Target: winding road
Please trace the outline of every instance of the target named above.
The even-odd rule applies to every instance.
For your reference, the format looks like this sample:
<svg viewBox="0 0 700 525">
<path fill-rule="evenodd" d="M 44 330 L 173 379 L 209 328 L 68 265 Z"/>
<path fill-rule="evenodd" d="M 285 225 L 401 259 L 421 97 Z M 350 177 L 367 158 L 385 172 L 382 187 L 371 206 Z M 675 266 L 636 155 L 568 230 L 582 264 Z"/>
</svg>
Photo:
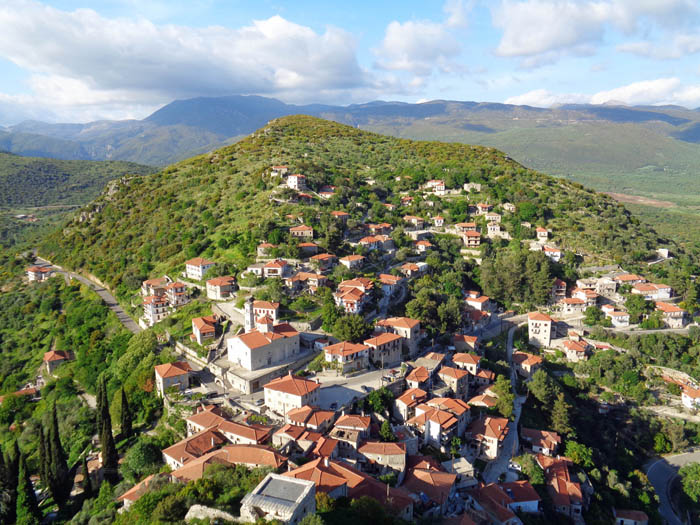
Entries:
<svg viewBox="0 0 700 525">
<path fill-rule="evenodd" d="M 83 276 L 66 270 L 59 266 L 52 264 L 50 261 L 37 257 L 35 261 L 36 265 L 51 267 L 57 273 L 59 273 L 71 279 L 75 279 L 91 288 L 115 314 L 124 327 L 135 334 L 142 331 L 142 328 L 127 314 L 114 297 L 107 289 Z"/>
<path fill-rule="evenodd" d="M 700 462 L 700 450 L 693 451 L 666 457 L 654 461 L 647 466 L 646 473 L 658 496 L 660 501 L 659 512 L 669 525 L 684 525 L 684 522 L 675 514 L 671 504 L 670 493 L 671 485 L 677 474 L 680 467 L 691 463 Z"/>
</svg>

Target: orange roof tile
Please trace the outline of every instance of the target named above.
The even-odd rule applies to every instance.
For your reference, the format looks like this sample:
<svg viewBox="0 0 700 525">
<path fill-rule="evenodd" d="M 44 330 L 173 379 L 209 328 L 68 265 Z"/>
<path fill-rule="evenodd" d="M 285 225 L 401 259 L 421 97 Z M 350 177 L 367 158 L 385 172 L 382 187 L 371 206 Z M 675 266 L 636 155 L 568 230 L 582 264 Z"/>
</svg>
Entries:
<svg viewBox="0 0 700 525">
<path fill-rule="evenodd" d="M 187 374 L 192 371 L 190 365 L 185 361 L 176 361 L 178 362 L 169 363 L 158 365 L 154 367 L 156 374 L 163 378 L 167 378 L 174 377 Z"/>
<path fill-rule="evenodd" d="M 309 380 L 299 377 L 294 376 L 291 374 L 273 380 L 265 385 L 263 388 L 282 392 L 297 396 L 307 395 L 321 386 L 314 381 Z"/>
</svg>

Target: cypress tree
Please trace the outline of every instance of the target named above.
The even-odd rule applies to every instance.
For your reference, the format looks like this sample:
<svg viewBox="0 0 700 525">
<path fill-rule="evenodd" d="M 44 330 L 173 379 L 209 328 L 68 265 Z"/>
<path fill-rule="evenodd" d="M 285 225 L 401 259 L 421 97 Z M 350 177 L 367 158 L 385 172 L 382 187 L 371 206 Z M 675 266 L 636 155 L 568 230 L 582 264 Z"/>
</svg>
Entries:
<svg viewBox="0 0 700 525">
<path fill-rule="evenodd" d="M 4 464 L 5 462 L 5 471 L 7 475 L 5 479 L 6 487 L 6 500 L 4 505 L 7 519 L 7 523 L 11 523 L 15 522 L 16 512 L 17 490 L 19 474 L 19 448 L 16 440 L 15 440 L 11 451 L 5 455 Z"/>
<path fill-rule="evenodd" d="M 98 418 L 98 427 L 101 447 L 102 463 L 105 479 L 111 482 L 118 482 L 118 456 L 112 432 L 112 426 L 107 397 L 105 380 L 103 375 L 99 383 L 98 398 L 102 404 L 98 408 L 99 413 Z"/>
<path fill-rule="evenodd" d="M 30 474 L 27 467 L 24 455 L 20 454 L 19 459 L 19 481 L 17 489 L 16 510 L 16 525 L 36 525 L 40 524 L 42 516 L 39 510 L 34 490 L 30 478 Z"/>
<path fill-rule="evenodd" d="M 133 432 L 132 425 L 132 418 L 131 409 L 129 405 L 128 400 L 124 389 L 122 386 L 121 391 L 121 432 L 123 438 L 130 438 Z"/>
<path fill-rule="evenodd" d="M 0 523 L 9 523 L 8 510 L 7 506 L 9 499 L 9 488 L 8 483 L 9 474 L 5 456 L 0 449 Z"/>
<path fill-rule="evenodd" d="M 42 424 L 39 427 L 39 448 L 38 446 L 40 476 L 43 486 L 51 491 L 54 484 L 54 481 L 51 476 L 50 463 L 50 453 L 47 438 Z"/>
<path fill-rule="evenodd" d="M 46 438 L 50 459 L 48 462 L 49 478 L 52 482 L 50 487 L 53 498 L 59 506 L 63 506 L 69 497 L 72 486 L 65 453 L 60 440 L 60 436 L 57 418 L 57 411 L 54 403 L 51 416 L 49 434 Z"/>
<path fill-rule="evenodd" d="M 90 499 L 93 495 L 93 490 L 92 484 L 89 473 L 87 460 L 87 456 L 83 454 L 82 463 L 82 467 L 84 480 L 83 483 L 84 495 L 85 499 Z"/>
</svg>

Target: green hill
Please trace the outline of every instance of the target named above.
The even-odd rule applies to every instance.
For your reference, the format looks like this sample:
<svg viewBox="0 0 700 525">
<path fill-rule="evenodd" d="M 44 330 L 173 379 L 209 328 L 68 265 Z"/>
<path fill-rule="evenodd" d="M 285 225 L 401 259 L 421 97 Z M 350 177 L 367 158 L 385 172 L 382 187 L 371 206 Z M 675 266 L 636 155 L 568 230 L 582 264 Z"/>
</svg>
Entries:
<svg viewBox="0 0 700 525">
<path fill-rule="evenodd" d="M 232 266 L 241 271 L 253 258 L 258 241 L 280 242 L 293 222 L 286 217 L 291 213 L 302 216 L 309 225 L 320 226 L 316 241 L 325 249 L 341 255 L 344 248 L 328 226 L 328 211 L 342 209 L 351 213 L 350 227 L 363 222 L 382 221 L 400 225 L 405 214 L 428 216 L 441 212 L 449 222 L 465 220 L 469 197 L 465 194 L 439 200 L 434 207 L 414 193 L 427 179 L 443 178 L 449 187 L 460 188 L 465 181 L 482 183 L 481 194 L 470 197 L 494 203 L 514 202 L 520 209 L 503 224 L 517 238 L 528 238 L 519 225 L 522 219 L 550 228 L 558 245 L 584 256 L 587 260 L 608 262 L 641 259 L 657 247 L 658 238 L 612 199 L 565 180 L 553 178 L 523 167 L 495 149 L 453 143 L 419 142 L 380 135 L 304 115 L 280 118 L 235 145 L 179 163 L 153 175 L 122 180 L 76 216 L 71 223 L 48 238 L 40 251 L 50 259 L 70 267 L 85 269 L 115 287 L 136 288 L 140 280 L 152 274 L 177 271 L 188 258 L 201 255 Z M 304 174 L 312 192 L 329 183 L 339 188 L 329 201 L 314 198 L 313 204 L 303 204 L 272 201 L 273 191 L 279 201 L 284 201 L 292 190 L 281 190 L 265 175 L 270 166 L 283 163 Z M 410 206 L 401 206 L 401 191 L 416 196 Z M 397 209 L 389 212 L 382 202 L 394 203 Z M 506 246 L 505 240 L 492 247 Z"/>
<path fill-rule="evenodd" d="M 0 152 L 0 235 L 0 244 L 7 246 L 24 240 L 33 233 L 40 233 L 55 225 L 73 208 L 83 206 L 97 197 L 108 182 L 126 174 L 143 175 L 155 172 L 154 168 L 130 162 L 112 161 L 63 160 L 26 157 Z M 13 218 L 17 214 L 32 214 L 37 218 L 37 222 L 29 222 Z"/>
</svg>

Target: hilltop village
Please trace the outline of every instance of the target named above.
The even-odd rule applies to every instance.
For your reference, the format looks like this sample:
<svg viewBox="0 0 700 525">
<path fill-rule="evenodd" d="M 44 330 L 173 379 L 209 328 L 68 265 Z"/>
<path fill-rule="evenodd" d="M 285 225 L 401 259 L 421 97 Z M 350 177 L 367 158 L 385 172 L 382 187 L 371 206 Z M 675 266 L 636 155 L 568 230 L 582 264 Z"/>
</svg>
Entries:
<svg viewBox="0 0 700 525">
<path fill-rule="evenodd" d="M 389 219 L 385 222 L 358 220 L 358 210 L 332 209 L 325 216 L 285 215 L 286 233 L 257 239 L 257 260 L 239 274 L 227 274 L 224 263 L 198 255 L 187 260 L 176 275 L 151 275 L 131 301 L 139 329 L 156 331 L 160 347 L 169 347 L 177 358 L 153 367 L 154 387 L 167 413 L 183 422 L 181 439 L 161 450 L 164 470 L 146 477 L 116 498 L 123 513 L 137 503 L 162 478 L 181 484 L 201 479 L 209 466 L 223 464 L 268 469 L 268 475 L 241 500 L 239 516 L 217 515 L 222 519 L 297 523 L 333 499 L 371 497 L 390 515 L 407 521 L 430 520 L 459 524 L 520 524 L 543 515 L 579 524 L 596 492 L 582 465 L 580 445 L 571 431 L 564 394 L 548 395 L 550 417 L 520 419 L 538 385 L 548 381 L 544 368 L 563 370 L 603 352 L 627 351 L 593 335 L 592 325 L 614 332 L 685 331 L 693 321 L 670 286 L 612 264 L 564 272 L 583 256 L 561 246 L 557 233 L 546 224 L 520 220 L 518 205 L 485 197 L 478 182 L 449 188 L 443 179 L 423 182 L 420 191 L 400 195 L 400 204 L 376 201 L 371 205 Z M 537 299 L 507 306 L 475 287 L 467 288 L 457 279 L 458 292 L 444 302 L 431 290 L 435 265 L 455 266 L 470 260 L 478 269 L 494 243 L 503 244 L 518 242 L 539 261 Z M 269 167 L 261 176 L 277 186 L 270 201 L 289 203 L 322 202 L 334 198 L 336 186 L 308 187 L 304 175 L 282 165 Z M 669 380 L 680 386 L 682 404 L 691 409 L 700 406 L 699 386 L 686 376 Z M 48 280 L 67 273 L 43 260 L 25 270 L 30 283 Z M 641 509 L 610 508 L 616 523 L 648 523 L 648 517 Z M 48 376 L 73 358 L 68 351 L 47 352 L 44 365 Z M 466 220 L 454 222 L 447 204 L 456 197 L 465 203 Z M 316 241 L 329 238 L 351 250 L 341 254 L 322 248 Z M 600 414 L 606 414 L 615 402 L 609 395 L 594 399 Z M 662 247 L 648 267 L 666 264 L 674 255 Z M 101 457 L 91 462 L 90 475 L 99 480 Z M 196 517 L 213 517 L 214 509 L 189 509 Z M 358 202 L 359 216 L 369 217 L 367 206 Z M 36 388 L 16 395 L 37 395 Z"/>
</svg>

